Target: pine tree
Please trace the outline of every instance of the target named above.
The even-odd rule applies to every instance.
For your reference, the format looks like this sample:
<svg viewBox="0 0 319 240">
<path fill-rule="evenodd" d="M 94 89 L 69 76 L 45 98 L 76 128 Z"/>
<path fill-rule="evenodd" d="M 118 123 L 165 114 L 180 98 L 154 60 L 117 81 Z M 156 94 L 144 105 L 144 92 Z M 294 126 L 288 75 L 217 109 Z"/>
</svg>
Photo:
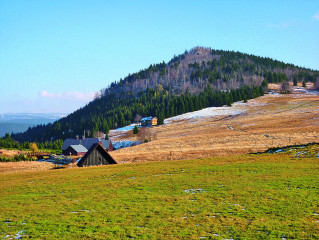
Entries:
<svg viewBox="0 0 319 240">
<path fill-rule="evenodd" d="M 120 115 L 120 121 L 119 125 L 120 127 L 124 127 L 125 125 L 125 119 L 123 114 L 121 112 Z"/>
<path fill-rule="evenodd" d="M 231 101 L 229 96 L 227 96 L 226 99 L 226 105 L 230 107 L 231 107 Z"/>
<path fill-rule="evenodd" d="M 247 104 L 248 99 L 247 101 L 247 96 L 245 94 L 243 98 L 245 104 L 246 102 Z"/>
<path fill-rule="evenodd" d="M 306 87 L 306 82 L 304 80 L 302 83 L 303 88 L 304 87 Z"/>
<path fill-rule="evenodd" d="M 109 127 L 106 119 L 104 122 L 103 120 L 102 132 L 107 135 L 108 135 L 109 131 Z"/>
<path fill-rule="evenodd" d="M 138 134 L 139 130 L 139 128 L 137 126 L 136 124 L 133 130 L 133 134 Z"/>
<path fill-rule="evenodd" d="M 164 123 L 165 115 L 163 109 L 159 115 L 158 120 L 158 125 L 163 125 Z"/>
</svg>

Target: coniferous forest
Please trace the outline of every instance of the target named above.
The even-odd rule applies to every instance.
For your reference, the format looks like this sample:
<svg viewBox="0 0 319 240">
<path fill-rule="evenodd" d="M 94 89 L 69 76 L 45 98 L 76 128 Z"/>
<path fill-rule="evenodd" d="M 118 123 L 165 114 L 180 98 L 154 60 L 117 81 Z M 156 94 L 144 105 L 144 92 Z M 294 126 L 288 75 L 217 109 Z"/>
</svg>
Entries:
<svg viewBox="0 0 319 240">
<path fill-rule="evenodd" d="M 93 137 L 98 130 L 107 133 L 111 129 L 122 127 L 137 121 L 142 117 L 149 116 L 157 116 L 159 124 L 163 124 L 164 119 L 170 117 L 212 106 L 221 106 L 226 105 L 230 106 L 234 101 L 246 100 L 263 95 L 269 83 L 279 83 L 285 81 L 303 82 L 308 81 L 314 82 L 319 76 L 319 72 L 299 67 L 268 58 L 259 57 L 238 52 L 215 50 L 209 48 L 197 47 L 196 48 L 174 57 L 167 63 L 163 63 L 151 65 L 147 68 L 111 84 L 97 93 L 95 99 L 84 107 L 57 121 L 52 124 L 40 125 L 30 128 L 24 133 L 12 134 L 12 138 L 20 142 L 27 141 L 48 142 L 84 134 L 88 137 Z"/>
<path fill-rule="evenodd" d="M 215 106 L 217 107 L 225 105 L 231 106 L 232 102 L 254 98 L 264 94 L 264 86 L 250 88 L 247 86 L 227 92 L 221 91 L 215 91 L 208 85 L 202 93 L 192 95 L 187 91 L 179 96 L 171 95 L 166 89 L 161 90 L 163 91 L 148 89 L 144 92 L 140 92 L 136 95 L 130 92 L 120 97 L 110 94 L 95 100 L 85 107 L 76 111 L 68 116 L 52 124 L 38 126 L 30 129 L 26 132 L 21 134 L 13 134 L 12 137 L 21 142 L 24 138 L 29 141 L 43 141 L 59 139 L 64 139 L 68 137 L 72 137 L 83 134 L 85 129 L 87 136 L 93 136 L 94 132 L 101 131 L 106 133 L 111 129 L 126 126 L 138 120 L 139 116 L 158 116 L 158 124 L 163 124 L 164 119 L 170 117 L 188 112 L 199 110 L 206 107 Z M 53 135 L 55 139 L 51 139 Z"/>
</svg>

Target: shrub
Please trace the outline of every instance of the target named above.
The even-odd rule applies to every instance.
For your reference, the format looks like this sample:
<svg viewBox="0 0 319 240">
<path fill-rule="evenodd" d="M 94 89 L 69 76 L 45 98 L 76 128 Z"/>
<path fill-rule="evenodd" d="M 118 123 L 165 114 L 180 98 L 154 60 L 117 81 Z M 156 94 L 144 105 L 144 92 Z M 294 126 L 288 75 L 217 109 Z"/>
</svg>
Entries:
<svg viewBox="0 0 319 240">
<path fill-rule="evenodd" d="M 133 134 L 138 134 L 139 130 L 139 128 L 137 126 L 136 124 L 133 130 Z"/>
</svg>

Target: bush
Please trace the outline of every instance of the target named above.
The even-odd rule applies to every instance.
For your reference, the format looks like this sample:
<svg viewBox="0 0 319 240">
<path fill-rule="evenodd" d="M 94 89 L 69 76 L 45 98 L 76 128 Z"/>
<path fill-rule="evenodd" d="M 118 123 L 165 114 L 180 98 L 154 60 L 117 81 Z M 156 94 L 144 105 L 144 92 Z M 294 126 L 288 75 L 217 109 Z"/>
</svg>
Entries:
<svg viewBox="0 0 319 240">
<path fill-rule="evenodd" d="M 287 94 L 291 93 L 291 88 L 290 90 L 289 82 L 287 81 L 283 81 L 281 86 L 280 93 L 283 94 Z"/>
<path fill-rule="evenodd" d="M 133 134 L 138 134 L 139 130 L 139 128 L 137 126 L 136 124 L 133 130 Z"/>
<path fill-rule="evenodd" d="M 17 155 L 16 155 L 12 158 L 4 157 L 0 157 L 0 162 L 13 162 L 28 161 L 35 161 L 36 159 L 26 157 L 25 155 L 21 154 Z"/>
</svg>

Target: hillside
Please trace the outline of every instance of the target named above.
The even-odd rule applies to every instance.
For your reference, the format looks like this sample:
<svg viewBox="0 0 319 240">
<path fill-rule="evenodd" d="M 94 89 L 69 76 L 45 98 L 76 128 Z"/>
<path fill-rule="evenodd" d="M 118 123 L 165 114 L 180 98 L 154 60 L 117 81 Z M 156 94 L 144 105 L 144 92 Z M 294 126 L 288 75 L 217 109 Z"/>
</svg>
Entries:
<svg viewBox="0 0 319 240">
<path fill-rule="evenodd" d="M 110 131 L 110 138 L 115 141 L 139 141 L 144 139 L 144 136 L 151 136 L 150 142 L 127 148 L 114 151 L 111 155 L 117 160 L 129 163 L 134 162 L 155 161 L 176 160 L 180 160 L 218 156 L 227 156 L 237 154 L 241 154 L 264 151 L 270 148 L 298 144 L 307 144 L 313 142 L 318 142 L 319 130 L 318 114 L 319 110 L 319 91 L 309 91 L 301 86 L 293 87 L 292 94 L 281 94 L 274 92 L 280 86 L 277 84 L 270 84 L 269 87 L 271 93 L 255 99 L 249 100 L 247 103 L 239 102 L 234 103 L 232 107 L 213 108 L 209 108 L 165 120 L 167 124 L 142 131 L 140 136 L 133 135 L 132 131 L 124 132 Z M 309 83 L 308 88 L 312 88 Z"/>
<path fill-rule="evenodd" d="M 77 135 L 83 135 L 85 130 L 87 136 L 93 136 L 96 131 L 108 132 L 108 130 L 127 125 L 137 120 L 142 116 L 158 116 L 161 124 L 164 119 L 183 113 L 195 111 L 207 107 L 226 105 L 230 106 L 233 102 L 255 98 L 263 95 L 268 83 L 292 80 L 299 82 L 314 82 L 319 76 L 319 72 L 284 63 L 274 60 L 236 52 L 213 50 L 209 48 L 198 47 L 174 57 L 170 62 L 152 65 L 148 68 L 128 76 L 124 79 L 113 83 L 107 88 L 100 91 L 97 98 L 86 106 L 53 124 L 43 125 L 35 127 L 22 134 L 14 134 L 13 138 L 19 141 L 29 140 L 40 141 L 63 139 Z"/>
</svg>

